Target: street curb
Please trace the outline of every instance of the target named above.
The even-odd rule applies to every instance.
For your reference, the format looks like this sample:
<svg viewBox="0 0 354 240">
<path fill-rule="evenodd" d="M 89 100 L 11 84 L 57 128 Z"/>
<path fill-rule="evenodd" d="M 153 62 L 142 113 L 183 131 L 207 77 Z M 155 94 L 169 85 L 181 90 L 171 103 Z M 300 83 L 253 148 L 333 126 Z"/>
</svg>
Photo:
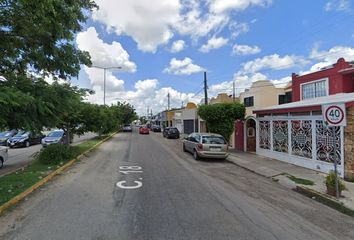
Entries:
<svg viewBox="0 0 354 240">
<path fill-rule="evenodd" d="M 354 217 L 354 210 L 345 206 L 344 204 L 335 199 L 331 197 L 311 189 L 298 185 L 297 184 L 295 189 L 293 189 L 293 190 L 301 194 L 317 201 L 340 212 L 349 216 Z M 239 164 L 231 160 L 227 159 L 226 161 L 244 169 L 248 171 L 258 175 L 269 179 L 273 179 L 274 176 L 269 177 L 261 174 L 253 170 Z M 231 157 L 238 158 L 238 157 L 232 154 L 230 154 Z"/>
<path fill-rule="evenodd" d="M 5 210 L 14 205 L 15 205 L 23 199 L 25 198 L 37 189 L 45 184 L 49 181 L 53 179 L 55 176 L 60 174 L 75 163 L 78 160 L 86 154 L 91 151 L 98 147 L 105 142 L 111 138 L 116 134 L 119 132 L 114 132 L 107 137 L 96 144 L 92 147 L 81 154 L 75 158 L 69 161 L 65 164 L 51 173 L 47 176 L 23 192 L 14 197 L 2 205 L 0 207 L 0 216 L 2 215 Z"/>
<path fill-rule="evenodd" d="M 312 199 L 313 199 L 334 209 L 349 216 L 354 217 L 354 210 L 345 206 L 345 205 L 336 199 L 311 189 L 301 186 L 296 186 L 296 187 L 295 191 Z"/>
</svg>

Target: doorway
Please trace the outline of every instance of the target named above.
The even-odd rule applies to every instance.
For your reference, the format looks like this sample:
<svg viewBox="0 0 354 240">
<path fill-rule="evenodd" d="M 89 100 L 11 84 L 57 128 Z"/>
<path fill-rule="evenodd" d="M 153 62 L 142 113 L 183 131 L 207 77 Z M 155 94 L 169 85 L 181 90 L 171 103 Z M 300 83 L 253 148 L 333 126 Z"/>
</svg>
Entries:
<svg viewBox="0 0 354 240">
<path fill-rule="evenodd" d="M 250 118 L 246 120 L 246 150 L 249 152 L 256 152 L 256 123 L 255 119 L 251 118 Z"/>
</svg>

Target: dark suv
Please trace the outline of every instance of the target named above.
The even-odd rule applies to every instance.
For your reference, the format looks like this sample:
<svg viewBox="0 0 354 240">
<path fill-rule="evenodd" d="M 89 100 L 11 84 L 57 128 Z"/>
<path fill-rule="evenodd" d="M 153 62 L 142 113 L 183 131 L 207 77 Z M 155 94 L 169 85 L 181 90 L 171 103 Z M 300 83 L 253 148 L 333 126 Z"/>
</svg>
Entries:
<svg viewBox="0 0 354 240">
<path fill-rule="evenodd" d="M 164 129 L 163 133 L 163 137 L 170 138 L 174 138 L 178 139 L 180 136 L 179 130 L 175 127 L 168 127 Z"/>
</svg>

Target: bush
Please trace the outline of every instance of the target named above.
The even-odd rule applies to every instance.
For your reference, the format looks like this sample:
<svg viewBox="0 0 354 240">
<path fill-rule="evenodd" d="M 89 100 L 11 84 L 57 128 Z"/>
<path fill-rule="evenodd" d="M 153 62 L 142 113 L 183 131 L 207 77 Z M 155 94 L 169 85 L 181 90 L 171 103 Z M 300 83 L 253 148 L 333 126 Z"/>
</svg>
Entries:
<svg viewBox="0 0 354 240">
<path fill-rule="evenodd" d="M 41 151 L 40 152 L 38 156 L 38 160 L 41 164 L 52 165 L 56 165 L 61 163 L 59 162 L 64 162 L 71 159 L 73 157 L 73 153 L 72 149 L 68 146 L 63 145 L 59 144 L 54 144 L 50 145 Z"/>
<path fill-rule="evenodd" d="M 334 171 L 330 171 L 329 175 L 326 177 L 326 181 L 325 182 L 327 187 L 330 187 L 335 188 L 335 175 Z M 339 191 L 341 191 L 346 189 L 344 182 L 338 177 L 338 185 Z"/>
<path fill-rule="evenodd" d="M 234 129 L 234 124 L 235 120 L 239 119 L 243 119 L 245 114 L 245 106 L 240 103 L 217 103 L 219 104 L 207 105 L 203 105 L 199 107 L 198 112 L 199 116 L 206 121 L 208 131 L 215 133 L 221 134 L 228 142 Z"/>
</svg>

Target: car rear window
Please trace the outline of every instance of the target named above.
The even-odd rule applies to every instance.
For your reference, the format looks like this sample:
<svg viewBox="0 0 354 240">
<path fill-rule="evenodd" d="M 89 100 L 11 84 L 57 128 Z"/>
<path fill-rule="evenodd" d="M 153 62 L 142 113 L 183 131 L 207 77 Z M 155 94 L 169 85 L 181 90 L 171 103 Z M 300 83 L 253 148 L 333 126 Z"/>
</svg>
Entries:
<svg viewBox="0 0 354 240">
<path fill-rule="evenodd" d="M 205 144 L 226 144 L 226 142 L 224 138 L 219 136 L 203 136 L 202 139 L 202 143 Z"/>
<path fill-rule="evenodd" d="M 178 129 L 176 128 L 171 128 L 168 130 L 172 133 L 177 133 L 178 131 Z"/>
</svg>

